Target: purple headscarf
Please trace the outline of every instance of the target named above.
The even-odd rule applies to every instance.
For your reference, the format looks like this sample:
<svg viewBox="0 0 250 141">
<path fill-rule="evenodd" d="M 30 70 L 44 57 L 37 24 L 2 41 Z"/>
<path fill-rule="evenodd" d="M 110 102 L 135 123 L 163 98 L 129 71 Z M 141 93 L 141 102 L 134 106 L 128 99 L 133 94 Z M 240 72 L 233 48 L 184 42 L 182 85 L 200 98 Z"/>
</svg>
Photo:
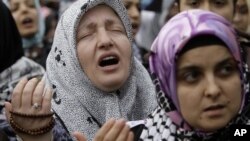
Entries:
<svg viewBox="0 0 250 141">
<path fill-rule="evenodd" d="M 191 10 L 189 11 L 181 12 L 170 20 L 161 30 L 157 37 L 153 43 L 151 48 L 152 54 L 150 58 L 150 69 L 153 74 L 159 79 L 161 88 L 168 98 L 171 99 L 177 110 L 169 113 L 169 115 L 173 117 L 172 119 L 175 123 L 179 124 L 183 119 L 180 115 L 180 109 L 178 100 L 177 96 L 176 77 L 176 59 L 178 58 L 178 54 L 188 42 L 193 38 L 200 35 L 210 35 L 215 36 L 220 39 L 224 42 L 236 61 L 240 63 L 238 66 L 241 73 L 242 86 L 244 82 L 242 78 L 243 74 L 242 68 L 243 64 L 241 58 L 240 49 L 236 37 L 235 32 L 231 24 L 222 17 L 213 13 L 208 11 L 198 10 Z M 245 85 L 244 90 L 242 98 L 242 104 L 240 112 L 241 112 L 247 90 Z"/>
</svg>

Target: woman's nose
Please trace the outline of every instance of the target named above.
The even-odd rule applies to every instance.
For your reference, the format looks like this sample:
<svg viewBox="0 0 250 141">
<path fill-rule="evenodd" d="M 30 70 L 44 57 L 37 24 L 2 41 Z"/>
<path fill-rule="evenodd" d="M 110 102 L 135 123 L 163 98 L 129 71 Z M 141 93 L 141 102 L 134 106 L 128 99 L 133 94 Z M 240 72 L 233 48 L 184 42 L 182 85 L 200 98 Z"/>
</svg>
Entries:
<svg viewBox="0 0 250 141">
<path fill-rule="evenodd" d="M 111 36 L 106 29 L 102 28 L 103 29 L 99 29 L 97 32 L 97 42 L 98 42 L 97 44 L 99 48 L 105 48 L 113 46 L 113 42 L 110 36 Z"/>
<path fill-rule="evenodd" d="M 129 14 L 131 18 L 135 19 L 133 20 L 138 20 L 139 18 L 140 13 L 139 10 L 136 5 L 135 6 L 131 6 L 131 7 L 128 11 Z"/>
<path fill-rule="evenodd" d="M 26 4 L 22 3 L 20 5 L 20 10 L 23 14 L 24 13 L 28 11 L 28 8 Z"/>
<path fill-rule="evenodd" d="M 218 97 L 220 95 L 221 91 L 219 84 L 216 82 L 216 78 L 213 76 L 208 76 L 205 86 L 205 92 L 204 92 L 206 97 L 208 97 L 213 98 L 213 99 Z"/>
</svg>

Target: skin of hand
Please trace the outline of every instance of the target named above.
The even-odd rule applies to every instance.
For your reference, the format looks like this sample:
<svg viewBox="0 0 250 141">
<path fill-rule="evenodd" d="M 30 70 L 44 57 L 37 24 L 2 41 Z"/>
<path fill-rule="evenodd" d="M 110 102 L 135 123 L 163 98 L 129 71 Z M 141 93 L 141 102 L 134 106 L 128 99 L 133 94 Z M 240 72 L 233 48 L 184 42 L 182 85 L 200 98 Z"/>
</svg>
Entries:
<svg viewBox="0 0 250 141">
<path fill-rule="evenodd" d="M 36 78 L 34 78 L 28 81 L 27 78 L 22 78 L 19 82 L 14 89 L 11 99 L 11 103 L 7 102 L 5 103 L 6 113 L 6 117 L 9 123 L 10 121 L 10 111 L 18 112 L 19 113 L 36 115 L 45 114 L 51 113 L 51 108 L 52 90 L 48 88 L 45 89 L 45 85 L 44 81 L 40 81 Z M 47 125 L 51 119 L 49 118 L 30 118 L 17 116 L 13 115 L 13 120 L 21 127 L 27 129 L 33 129 L 42 127 Z M 19 137 L 20 136 L 24 141 L 35 141 L 33 140 L 40 141 L 48 141 L 52 139 L 52 133 L 51 131 L 45 134 L 37 136 L 33 136 L 21 133 L 15 131 Z M 40 106 L 37 110 L 32 105 L 37 102 Z"/>
<path fill-rule="evenodd" d="M 134 137 L 133 133 L 130 130 L 129 126 L 127 124 L 126 126 L 126 121 L 123 119 L 116 120 L 114 119 L 110 119 L 98 130 L 94 138 L 94 141 L 133 141 Z M 85 137 L 82 133 L 78 132 L 74 132 L 73 134 L 77 139 L 79 141 L 87 141 Z"/>
</svg>

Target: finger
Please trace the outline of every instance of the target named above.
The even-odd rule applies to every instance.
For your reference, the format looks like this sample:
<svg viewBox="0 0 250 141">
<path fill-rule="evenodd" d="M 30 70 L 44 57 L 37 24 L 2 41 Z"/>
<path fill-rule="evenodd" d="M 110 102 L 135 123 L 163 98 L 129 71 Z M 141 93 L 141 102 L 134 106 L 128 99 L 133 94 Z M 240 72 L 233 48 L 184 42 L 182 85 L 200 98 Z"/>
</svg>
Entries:
<svg viewBox="0 0 250 141">
<path fill-rule="evenodd" d="M 115 119 L 111 119 L 109 120 L 102 126 L 100 130 L 98 130 L 94 138 L 94 141 L 99 141 L 103 140 L 104 137 L 112 127 L 115 123 L 116 122 Z"/>
<path fill-rule="evenodd" d="M 126 121 L 123 119 L 119 119 L 109 131 L 104 138 L 104 140 L 112 140 L 112 141 L 117 139 L 117 138 L 122 130 L 126 125 Z"/>
<path fill-rule="evenodd" d="M 12 110 L 20 108 L 21 105 L 22 95 L 23 90 L 28 81 L 26 77 L 22 79 L 21 79 L 16 86 L 13 91 L 13 93 L 11 99 L 12 108 L 13 108 Z"/>
<path fill-rule="evenodd" d="M 52 89 L 48 88 L 46 88 L 45 93 L 43 97 L 42 106 L 42 111 L 45 112 L 49 112 L 51 110 L 51 106 L 52 94 Z"/>
<path fill-rule="evenodd" d="M 8 122 L 10 123 L 10 119 L 9 121 L 10 117 L 10 111 L 12 111 L 12 107 L 11 103 L 7 102 L 5 102 L 5 115 Z"/>
<path fill-rule="evenodd" d="M 119 135 L 116 141 L 127 141 L 127 140 L 129 136 L 130 129 L 128 125 L 125 125 Z"/>
<path fill-rule="evenodd" d="M 32 95 L 37 85 L 38 81 L 38 79 L 36 78 L 31 78 L 33 79 L 29 80 L 25 87 L 23 91 L 22 98 L 22 100 L 21 107 L 25 109 L 29 109 L 31 107 L 32 103 Z"/>
<path fill-rule="evenodd" d="M 73 132 L 73 136 L 79 141 L 87 141 L 86 137 L 84 136 L 85 135 L 79 132 Z"/>
<path fill-rule="evenodd" d="M 127 141 L 133 141 L 134 139 L 134 135 L 132 131 L 130 131 L 129 134 Z"/>
<path fill-rule="evenodd" d="M 38 105 L 42 105 L 42 99 L 44 90 L 44 86 L 45 86 L 43 79 L 42 81 L 40 81 L 34 91 L 32 98 L 32 103 L 35 104 L 33 103 L 38 103 Z"/>
</svg>

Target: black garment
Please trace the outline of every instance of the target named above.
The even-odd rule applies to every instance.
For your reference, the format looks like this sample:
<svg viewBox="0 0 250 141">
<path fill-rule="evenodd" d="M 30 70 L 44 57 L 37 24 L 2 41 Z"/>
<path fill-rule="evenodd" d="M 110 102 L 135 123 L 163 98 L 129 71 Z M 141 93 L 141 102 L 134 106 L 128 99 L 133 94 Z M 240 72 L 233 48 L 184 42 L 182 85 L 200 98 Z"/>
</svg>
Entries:
<svg viewBox="0 0 250 141">
<path fill-rule="evenodd" d="M 1 0 L 0 3 L 0 62 L 1 60 L 0 67 L 0 72 L 1 72 L 12 65 L 13 64 L 24 55 L 24 53 L 22 47 L 22 42 L 19 31 L 18 30 L 14 20 L 11 14 L 11 13 L 4 3 Z"/>
</svg>

